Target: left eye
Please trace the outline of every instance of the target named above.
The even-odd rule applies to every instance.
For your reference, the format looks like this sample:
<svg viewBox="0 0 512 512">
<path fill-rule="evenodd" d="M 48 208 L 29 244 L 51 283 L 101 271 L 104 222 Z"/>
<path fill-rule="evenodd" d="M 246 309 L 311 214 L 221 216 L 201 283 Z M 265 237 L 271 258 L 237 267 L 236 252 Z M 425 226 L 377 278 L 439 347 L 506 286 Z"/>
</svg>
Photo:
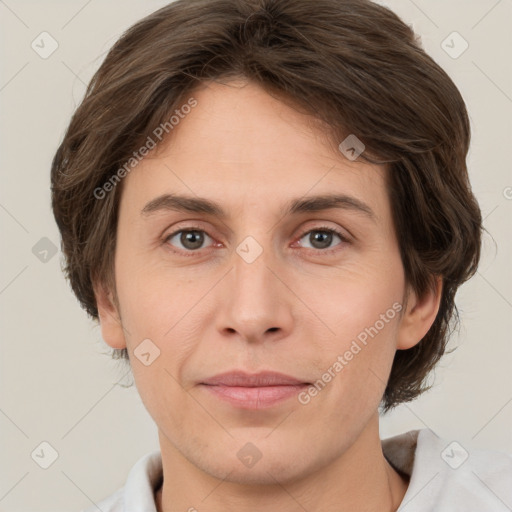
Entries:
<svg viewBox="0 0 512 512">
<path fill-rule="evenodd" d="M 310 242 L 312 246 L 311 248 L 318 250 L 326 249 L 330 249 L 331 244 L 333 240 L 333 236 L 339 238 L 341 242 L 345 242 L 346 240 L 344 236 L 340 233 L 335 230 L 326 228 L 318 228 L 309 231 L 303 235 L 300 240 L 304 238 Z"/>
</svg>

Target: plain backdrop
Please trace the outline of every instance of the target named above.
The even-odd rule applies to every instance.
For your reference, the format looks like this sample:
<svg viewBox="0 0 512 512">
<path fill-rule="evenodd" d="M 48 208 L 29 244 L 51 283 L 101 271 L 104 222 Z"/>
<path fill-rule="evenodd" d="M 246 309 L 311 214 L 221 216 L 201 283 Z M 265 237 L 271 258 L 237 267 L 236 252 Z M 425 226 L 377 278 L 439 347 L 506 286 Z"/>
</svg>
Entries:
<svg viewBox="0 0 512 512">
<path fill-rule="evenodd" d="M 109 347 L 102 341 L 100 330 L 80 308 L 60 270 L 59 236 L 50 207 L 49 171 L 51 160 L 74 110 L 82 98 L 87 83 L 113 43 L 133 23 L 168 2 L 161 0 L 70 0 L 64 1 L 0 0 L 1 75 L 0 182 L 1 267 L 0 272 L 1 343 L 0 404 L 0 511 L 77 511 L 111 494 L 124 483 L 129 470 L 143 454 L 158 448 L 156 428 L 133 387 L 121 387 L 132 380 L 123 377 L 124 369 L 108 357 Z M 444 358 L 433 376 L 433 388 L 419 399 L 401 407 L 381 419 L 382 438 L 412 429 L 428 427 L 449 441 L 456 440 L 462 445 L 512 452 L 512 383 L 511 379 L 512 279 L 512 178 L 510 156 L 512 137 L 511 0 L 391 0 L 384 2 L 417 31 L 427 52 L 448 72 L 463 94 L 471 117 L 473 136 L 469 162 L 472 183 L 485 217 L 486 234 L 479 273 L 460 289 L 457 300 L 463 326 L 449 345 L 458 349 Z M 53 54 L 44 59 L 31 46 L 47 31 L 59 46 Z M 57 459 L 46 469 L 41 468 L 36 454 L 52 455 L 54 449 Z"/>
</svg>

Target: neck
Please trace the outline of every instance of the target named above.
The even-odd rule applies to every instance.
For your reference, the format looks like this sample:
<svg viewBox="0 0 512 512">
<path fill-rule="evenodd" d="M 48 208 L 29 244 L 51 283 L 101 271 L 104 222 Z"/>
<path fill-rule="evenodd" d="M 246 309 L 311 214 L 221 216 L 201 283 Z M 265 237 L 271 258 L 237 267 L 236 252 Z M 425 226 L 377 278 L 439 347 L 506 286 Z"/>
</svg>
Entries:
<svg viewBox="0 0 512 512">
<path fill-rule="evenodd" d="M 357 439 L 342 455 L 328 464 L 314 469 L 306 475 L 296 479 L 269 485 L 249 484 L 229 481 L 229 475 L 224 480 L 216 478 L 202 471 L 191 463 L 159 432 L 164 476 L 163 485 L 156 494 L 157 512 L 172 512 L 180 510 L 200 510 L 206 507 L 211 512 L 247 510 L 258 512 L 277 510 L 284 512 L 296 512 L 306 510 L 310 512 L 347 512 L 355 510 L 364 510 L 370 512 L 396 512 L 407 490 L 408 482 L 393 469 L 383 456 L 378 429 L 378 415 L 376 415 Z"/>
</svg>

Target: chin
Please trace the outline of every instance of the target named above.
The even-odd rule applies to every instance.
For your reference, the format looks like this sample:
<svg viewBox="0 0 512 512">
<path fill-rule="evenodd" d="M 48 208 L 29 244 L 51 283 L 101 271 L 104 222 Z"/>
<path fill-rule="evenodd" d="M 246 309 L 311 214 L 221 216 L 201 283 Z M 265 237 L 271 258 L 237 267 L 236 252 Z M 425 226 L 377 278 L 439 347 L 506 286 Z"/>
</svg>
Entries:
<svg viewBox="0 0 512 512">
<path fill-rule="evenodd" d="M 291 464 L 289 460 L 285 461 L 282 457 L 277 456 L 274 460 L 258 461 L 252 468 L 245 467 L 237 460 L 232 464 L 214 465 L 202 469 L 206 472 L 213 476 L 226 482 L 243 485 L 268 486 L 279 484 L 283 485 L 290 481 L 300 479 L 303 474 L 307 473 L 306 469 L 298 468 L 295 464 Z"/>
<path fill-rule="evenodd" d="M 223 481 L 239 484 L 256 485 L 272 485 L 299 478 L 308 473 L 308 466 L 305 455 L 298 446 L 283 443 L 281 438 L 277 443 L 273 440 L 254 439 L 254 443 L 246 440 L 252 436 L 244 436 L 244 440 L 231 440 L 225 443 L 212 442 L 204 445 L 200 450 L 194 449 L 186 453 L 182 451 L 191 464 L 206 474 Z"/>
</svg>

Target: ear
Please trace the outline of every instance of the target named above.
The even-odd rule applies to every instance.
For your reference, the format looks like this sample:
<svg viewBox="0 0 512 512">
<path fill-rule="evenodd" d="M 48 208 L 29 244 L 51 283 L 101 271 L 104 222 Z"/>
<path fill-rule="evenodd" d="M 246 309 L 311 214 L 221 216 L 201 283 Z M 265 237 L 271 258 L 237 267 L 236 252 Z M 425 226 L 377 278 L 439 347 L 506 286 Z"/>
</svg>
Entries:
<svg viewBox="0 0 512 512">
<path fill-rule="evenodd" d="M 442 277 L 435 276 L 432 286 L 420 297 L 411 289 L 409 289 L 406 309 L 402 316 L 398 333 L 397 348 L 399 350 L 409 349 L 419 343 L 426 334 L 434 322 L 439 310 L 443 286 Z"/>
<path fill-rule="evenodd" d="M 113 293 L 105 288 L 103 284 L 98 283 L 94 285 L 94 290 L 98 311 L 100 325 L 104 341 L 111 347 L 117 349 L 121 349 L 126 348 L 126 342 L 119 312 L 114 299 Z"/>
</svg>

